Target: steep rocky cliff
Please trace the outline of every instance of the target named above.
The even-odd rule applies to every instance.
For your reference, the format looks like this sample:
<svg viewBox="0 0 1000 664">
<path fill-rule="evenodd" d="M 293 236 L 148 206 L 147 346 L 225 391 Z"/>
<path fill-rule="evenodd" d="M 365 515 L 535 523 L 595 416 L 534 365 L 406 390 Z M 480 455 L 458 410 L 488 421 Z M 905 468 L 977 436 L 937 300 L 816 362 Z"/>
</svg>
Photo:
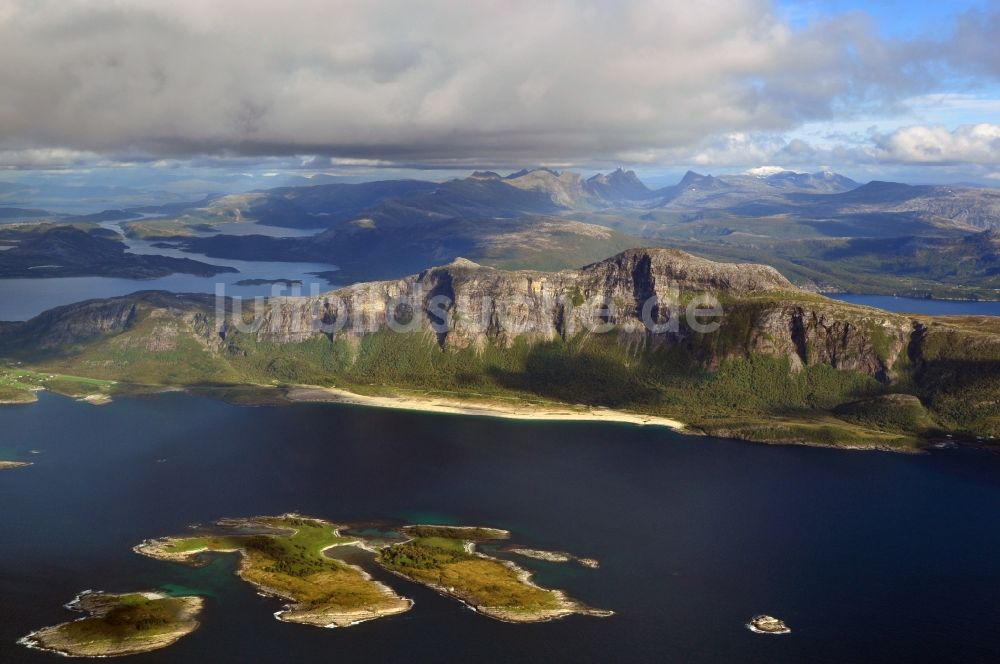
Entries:
<svg viewBox="0 0 1000 664">
<path fill-rule="evenodd" d="M 773 268 L 761 265 L 716 263 L 672 249 L 633 249 L 583 268 L 552 273 L 495 270 L 462 259 L 400 280 L 359 284 L 316 297 L 271 301 L 257 311 L 257 325 L 251 330 L 258 340 L 279 343 L 298 343 L 319 334 L 361 337 L 391 327 L 400 331 L 423 331 L 434 334 L 442 349 L 509 347 L 519 339 L 536 342 L 570 339 L 581 333 L 608 333 L 631 345 L 682 344 L 697 352 L 707 366 L 714 366 L 725 357 L 760 352 L 789 358 L 794 369 L 818 363 L 861 372 L 886 382 L 892 378 L 892 368 L 907 345 L 912 325 L 907 319 L 869 309 L 843 305 L 799 291 Z M 693 307 L 708 308 L 712 302 L 701 297 L 710 294 L 719 303 L 718 333 L 694 331 L 686 314 Z"/>
<path fill-rule="evenodd" d="M 651 298 L 657 298 L 649 313 L 660 323 L 666 318 L 668 306 L 700 293 L 712 293 L 732 298 L 769 293 L 798 291 L 772 267 L 715 263 L 672 249 L 634 249 L 580 269 L 550 273 L 534 271 L 505 271 L 484 267 L 463 259 L 399 280 L 358 284 L 314 298 L 267 303 L 258 335 L 263 339 L 280 342 L 300 341 L 314 333 L 310 320 L 319 312 L 324 325 L 356 336 L 373 333 L 387 326 L 386 308 L 410 308 L 418 312 L 413 328 L 433 329 L 441 335 L 442 346 L 460 348 L 489 342 L 508 347 L 519 336 L 546 340 L 571 336 L 596 322 L 610 322 L 628 333 L 643 329 L 643 308 Z"/>
</svg>

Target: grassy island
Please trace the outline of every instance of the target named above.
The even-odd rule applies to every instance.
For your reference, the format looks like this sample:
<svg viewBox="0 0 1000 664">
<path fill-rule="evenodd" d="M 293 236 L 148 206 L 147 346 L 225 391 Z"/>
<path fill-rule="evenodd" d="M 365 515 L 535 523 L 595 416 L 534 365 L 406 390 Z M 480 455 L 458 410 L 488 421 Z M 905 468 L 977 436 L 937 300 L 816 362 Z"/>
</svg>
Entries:
<svg viewBox="0 0 1000 664">
<path fill-rule="evenodd" d="M 21 639 L 21 643 L 30 647 L 75 657 L 113 657 L 143 653 L 167 647 L 199 627 L 197 619 L 203 605 L 203 599 L 192 596 L 173 597 L 151 592 L 112 594 L 101 592 L 84 592 L 66 607 L 89 614 L 85 618 L 41 629 Z"/>
<path fill-rule="evenodd" d="M 137 552 L 158 559 L 197 565 L 200 554 L 238 552 L 242 559 L 238 575 L 263 593 L 287 600 L 290 604 L 275 616 L 284 621 L 324 627 L 340 627 L 404 612 L 412 607 L 412 601 L 401 597 L 357 567 L 328 557 L 323 552 L 332 547 L 357 543 L 356 539 L 341 537 L 336 526 L 326 521 L 293 515 L 219 521 L 219 534 L 173 537 L 143 542 L 135 548 Z"/>
<path fill-rule="evenodd" d="M 412 539 L 380 549 L 377 560 L 387 570 L 430 587 L 443 594 L 460 600 L 484 615 L 507 622 L 537 622 L 551 620 L 574 614 L 608 616 L 611 612 L 592 609 L 556 590 L 545 589 L 532 582 L 530 573 L 514 564 L 476 551 L 476 542 L 505 539 L 510 535 L 505 531 L 486 528 L 469 528 L 445 526 L 408 526 L 402 531 Z"/>
</svg>

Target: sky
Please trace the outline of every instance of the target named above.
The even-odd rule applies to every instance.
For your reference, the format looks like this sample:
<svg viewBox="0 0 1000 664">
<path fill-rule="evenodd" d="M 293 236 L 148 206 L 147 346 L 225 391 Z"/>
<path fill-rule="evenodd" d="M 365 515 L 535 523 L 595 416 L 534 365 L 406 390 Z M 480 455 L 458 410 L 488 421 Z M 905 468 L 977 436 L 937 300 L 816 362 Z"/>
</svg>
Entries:
<svg viewBox="0 0 1000 664">
<path fill-rule="evenodd" d="M 652 184 L 667 184 L 688 170 L 727 174 L 765 165 L 802 171 L 833 170 L 861 180 L 1000 184 L 1000 0 L 937 2 L 830 0 L 575 0 L 482 2 L 329 0 L 3 0 L 0 12 L 0 184 L 59 178 L 186 191 L 258 187 L 299 175 L 332 174 L 348 181 L 406 176 L 442 179 L 480 168 L 500 170 L 539 165 L 591 172 L 622 166 L 635 169 Z"/>
</svg>

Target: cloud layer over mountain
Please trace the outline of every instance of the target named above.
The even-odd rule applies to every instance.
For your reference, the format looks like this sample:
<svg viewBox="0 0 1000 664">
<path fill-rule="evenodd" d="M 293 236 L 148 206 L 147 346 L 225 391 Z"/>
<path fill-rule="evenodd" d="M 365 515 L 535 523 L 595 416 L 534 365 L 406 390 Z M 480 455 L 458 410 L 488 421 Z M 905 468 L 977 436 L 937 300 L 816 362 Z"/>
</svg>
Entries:
<svg viewBox="0 0 1000 664">
<path fill-rule="evenodd" d="M 208 154 L 270 155 L 315 154 L 407 164 L 567 163 L 598 159 L 651 162 L 732 133 L 779 133 L 806 122 L 892 108 L 908 96 L 933 88 L 947 70 L 985 79 L 998 74 L 996 50 L 988 33 L 996 15 L 959 20 L 953 38 L 933 41 L 888 39 L 862 14 L 845 14 L 793 29 L 766 0 L 724 0 L 701 2 L 570 0 L 491 3 L 288 0 L 281 2 L 174 0 L 7 0 L 0 8 L 0 148 L 8 154 L 0 163 L 16 166 L 21 155 L 40 161 L 77 151 L 154 158 Z M 996 161 L 996 153 L 964 145 L 994 124 L 976 128 L 912 130 L 881 138 L 877 146 L 893 158 L 923 161 L 955 155 Z"/>
</svg>

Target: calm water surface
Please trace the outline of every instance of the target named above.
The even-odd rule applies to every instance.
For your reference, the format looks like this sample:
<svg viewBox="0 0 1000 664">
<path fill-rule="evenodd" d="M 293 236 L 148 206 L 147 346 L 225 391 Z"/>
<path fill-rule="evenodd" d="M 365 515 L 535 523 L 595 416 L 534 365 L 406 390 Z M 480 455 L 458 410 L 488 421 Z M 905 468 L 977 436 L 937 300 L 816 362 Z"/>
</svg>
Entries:
<svg viewBox="0 0 1000 664">
<path fill-rule="evenodd" d="M 188 293 L 215 293 L 218 285 L 223 284 L 225 295 L 246 297 L 296 294 L 287 287 L 267 284 L 239 287 L 236 282 L 248 279 L 289 279 L 303 282 L 297 291 L 305 295 L 327 291 L 336 287 L 311 273 L 335 270 L 335 265 L 322 263 L 250 261 L 214 258 L 169 248 L 153 247 L 151 242 L 126 238 L 127 251 L 139 254 L 155 254 L 202 261 L 209 264 L 233 267 L 240 272 L 219 274 L 211 277 L 177 274 L 155 279 L 142 280 L 102 277 L 77 277 L 34 279 L 0 279 L 0 321 L 26 320 L 48 309 L 89 299 L 120 296 L 143 290 L 163 290 Z M 316 232 L 270 227 L 246 223 L 220 224 L 216 230 L 230 234 L 254 233 L 275 236 L 300 236 Z M 118 231 L 117 222 L 108 222 L 104 226 Z"/>
<path fill-rule="evenodd" d="M 14 644 L 30 630 L 74 617 L 60 607 L 82 589 L 187 588 L 208 598 L 202 629 L 167 650 L 133 658 L 137 662 L 465 661 L 680 662 L 994 662 L 1000 660 L 1000 564 L 1000 455 L 956 449 L 919 456 L 768 446 L 677 435 L 662 429 L 588 423 L 531 423 L 312 404 L 250 408 L 179 394 L 121 400 L 100 408 L 43 393 L 40 404 L 0 409 L 0 456 L 33 459 L 35 466 L 0 473 L 0 662 L 56 662 L 62 660 Z M 129 549 L 144 538 L 182 532 L 187 524 L 231 516 L 280 513 L 291 510 L 339 521 L 406 521 L 489 525 L 511 529 L 518 544 L 563 549 L 602 560 L 600 570 L 525 560 L 541 583 L 554 585 L 595 606 L 617 611 L 611 619 L 576 617 L 540 625 L 509 625 L 492 621 L 416 585 L 380 575 L 417 605 L 406 614 L 345 629 L 325 630 L 277 622 L 271 615 L 279 603 L 259 596 L 233 576 L 234 560 L 226 557 L 201 570 L 145 559 Z M 753 635 L 742 625 L 760 611 L 784 618 L 794 631 L 784 638 Z"/>
<path fill-rule="evenodd" d="M 1000 302 L 987 302 L 925 299 L 875 295 L 827 294 L 832 298 L 851 303 L 874 307 L 890 311 L 902 313 L 912 313 L 930 315 L 957 315 L 1000 316 Z"/>
</svg>

